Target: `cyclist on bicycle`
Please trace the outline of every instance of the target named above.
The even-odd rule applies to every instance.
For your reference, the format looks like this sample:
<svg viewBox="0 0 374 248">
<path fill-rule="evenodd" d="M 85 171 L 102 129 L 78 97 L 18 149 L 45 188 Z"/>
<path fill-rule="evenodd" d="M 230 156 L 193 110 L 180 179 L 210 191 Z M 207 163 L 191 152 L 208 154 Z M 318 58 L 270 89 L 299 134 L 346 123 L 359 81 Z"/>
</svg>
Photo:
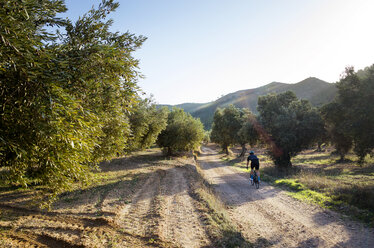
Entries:
<svg viewBox="0 0 374 248">
<path fill-rule="evenodd" d="M 254 156 L 254 151 L 250 151 L 250 154 L 247 159 L 247 170 L 248 168 L 249 161 L 251 161 L 251 167 L 250 180 L 253 180 L 253 170 L 255 169 L 258 176 L 258 180 L 260 183 L 260 179 L 259 164 L 259 160 L 255 154 Z"/>
</svg>

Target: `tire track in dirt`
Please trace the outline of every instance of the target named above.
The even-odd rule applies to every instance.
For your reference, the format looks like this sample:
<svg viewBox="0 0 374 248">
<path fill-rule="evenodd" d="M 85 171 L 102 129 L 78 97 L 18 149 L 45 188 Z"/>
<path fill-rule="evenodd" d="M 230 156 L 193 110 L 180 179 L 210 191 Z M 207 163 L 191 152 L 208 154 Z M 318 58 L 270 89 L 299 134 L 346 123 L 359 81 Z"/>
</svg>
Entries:
<svg viewBox="0 0 374 248">
<path fill-rule="evenodd" d="M 131 234 L 137 234 L 143 237 L 147 241 L 154 240 L 163 243 L 162 247 L 200 247 L 204 246 L 210 242 L 200 221 L 200 217 L 198 212 L 194 206 L 193 200 L 189 195 L 188 171 L 182 167 L 169 166 L 163 169 L 159 169 L 151 176 L 150 176 L 143 186 L 134 196 L 131 203 L 127 205 L 119 211 L 119 216 L 116 223 Z"/>
<path fill-rule="evenodd" d="M 0 204 L 0 211 L 6 211 L 13 216 L 11 221 L 2 221 L 1 229 L 10 230 L 2 235 L 0 247 L 52 247 L 56 248 L 63 247 L 71 247 L 75 248 L 82 247 L 110 247 L 110 242 L 116 242 L 121 247 L 129 247 L 130 244 L 142 244 L 137 247 L 145 247 L 141 237 L 124 232 L 120 232 L 118 226 L 106 218 L 100 217 L 91 218 L 74 215 L 65 214 L 53 212 L 47 212 L 27 209 Z"/>
<path fill-rule="evenodd" d="M 4 240 L 8 240 L 9 247 L 28 247 L 31 243 L 36 247 L 90 247 L 91 244 L 87 237 L 100 233 L 101 234 L 113 234 L 113 225 L 100 218 L 96 219 L 81 218 L 77 216 L 69 216 L 61 214 L 51 213 L 45 213 L 37 211 L 24 211 L 20 208 L 15 208 L 9 212 L 18 217 L 9 223 L 3 222 L 5 225 L 0 227 L 10 230 L 10 231 L 4 234 Z M 0 209 L 12 209 L 11 207 L 2 205 L 1 204 Z M 34 213 L 29 216 L 24 213 Z M 100 248 L 100 243 L 96 245 Z"/>
<path fill-rule="evenodd" d="M 113 175 L 117 170 L 120 174 L 112 181 L 104 182 L 85 189 L 79 189 L 72 192 L 66 192 L 54 206 L 55 211 L 42 211 L 24 203 L 24 200 L 28 200 L 32 196 L 11 191 L 0 194 L 0 199 L 4 199 L 0 204 L 0 247 L 122 247 L 198 247 L 210 241 L 205 239 L 205 231 L 199 221 L 199 216 L 189 195 L 189 188 L 190 178 L 186 178 L 190 171 L 183 167 L 187 164 L 191 166 L 192 159 L 165 159 L 157 153 L 153 152 L 138 158 L 133 157 L 129 164 L 127 159 L 116 160 L 114 164 L 106 165 L 105 169 Z"/>
<path fill-rule="evenodd" d="M 28 237 L 29 239 L 24 242 L 26 247 L 26 242 L 36 242 L 36 246 L 39 247 L 45 245 L 53 247 L 83 247 L 80 245 L 75 245 L 76 242 L 80 243 L 80 238 L 82 232 L 91 232 L 94 230 L 92 227 L 106 226 L 110 225 L 104 219 L 91 219 L 69 216 L 61 214 L 28 209 L 21 207 L 11 206 L 4 204 L 0 204 L 0 211 L 7 211 L 7 215 L 12 216 L 12 221 L 3 222 L 2 228 L 11 230 L 15 229 L 7 235 L 8 239 L 19 239 L 21 243 L 25 239 L 22 237 Z"/>
<path fill-rule="evenodd" d="M 126 205 L 119 212 L 119 217 L 116 223 L 121 227 L 126 230 L 126 232 L 138 235 L 145 237 L 153 238 L 157 236 L 156 229 L 158 218 L 154 218 L 159 215 L 157 212 L 157 207 L 158 203 L 156 197 L 159 193 L 160 187 L 160 181 L 162 177 L 164 177 L 165 172 L 162 170 L 158 170 L 151 175 L 144 185 L 134 196 L 131 203 Z"/>
<path fill-rule="evenodd" d="M 223 201 L 227 204 L 230 209 L 230 215 L 232 219 L 242 231 L 243 235 L 258 247 L 264 247 L 270 245 L 274 247 L 358 247 L 374 247 L 374 233 L 373 229 L 365 228 L 362 224 L 350 221 L 344 224 L 336 213 L 318 208 L 298 201 L 288 196 L 277 189 L 270 186 L 263 182 L 258 191 L 248 184 L 248 174 L 241 173 L 234 169 L 224 165 L 220 160 L 216 152 L 208 148 L 203 148 L 204 155 L 198 160 L 204 172 L 204 176 L 215 186 Z"/>
<path fill-rule="evenodd" d="M 182 247 L 201 247 L 207 245 L 209 242 L 206 236 L 204 228 L 200 222 L 200 218 L 197 210 L 195 209 L 193 201 L 189 194 L 189 186 L 186 179 L 188 171 L 181 167 L 175 167 L 168 170 L 161 187 L 161 193 L 163 198 L 162 221 L 159 227 L 159 232 L 162 239 L 171 241 Z"/>
</svg>

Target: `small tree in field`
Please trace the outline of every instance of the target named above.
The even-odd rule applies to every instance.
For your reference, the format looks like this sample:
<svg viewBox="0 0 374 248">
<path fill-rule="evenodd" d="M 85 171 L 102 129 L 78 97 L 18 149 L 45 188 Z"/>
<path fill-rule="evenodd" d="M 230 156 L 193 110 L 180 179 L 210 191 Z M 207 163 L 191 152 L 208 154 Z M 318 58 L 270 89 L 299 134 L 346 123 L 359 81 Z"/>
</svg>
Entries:
<svg viewBox="0 0 374 248">
<path fill-rule="evenodd" d="M 243 117 L 243 121 L 242 126 L 238 132 L 238 143 L 242 145 L 242 150 L 240 156 L 241 157 L 245 156 L 246 150 L 246 144 L 248 144 L 252 147 L 256 145 L 260 137 L 259 136 L 258 129 L 258 125 L 256 117 L 250 112 L 248 111 Z"/>
<path fill-rule="evenodd" d="M 323 107 L 323 114 L 324 118 L 329 125 L 332 142 L 343 159 L 346 152 L 353 146 L 353 150 L 359 158 L 359 162 L 362 163 L 366 155 L 372 153 L 374 146 L 374 90 L 374 65 L 357 72 L 351 67 L 347 67 L 340 81 L 337 84 L 338 92 L 338 96 L 335 101 Z"/>
<path fill-rule="evenodd" d="M 193 118 L 190 114 L 183 111 L 182 109 L 175 108 L 169 113 L 168 117 L 166 129 L 163 130 L 158 137 L 157 144 L 161 147 L 166 151 L 167 155 L 173 155 L 177 151 L 187 151 L 197 149 L 200 145 L 203 140 L 204 136 L 204 131 L 203 124 L 197 119 Z"/>
<path fill-rule="evenodd" d="M 282 167 L 286 167 L 291 166 L 291 158 L 304 149 L 308 148 L 312 143 L 316 141 L 317 134 L 323 124 L 322 120 L 316 109 L 312 108 L 309 102 L 305 100 L 298 100 L 296 96 L 293 92 L 288 91 L 284 93 L 276 95 L 269 95 L 258 98 L 258 110 L 260 114 L 260 122 L 267 133 L 270 137 L 272 144 L 270 148 L 269 153 L 276 165 Z"/>
<path fill-rule="evenodd" d="M 217 109 L 214 115 L 211 136 L 211 141 L 220 144 L 223 150 L 226 154 L 230 154 L 229 146 L 232 145 L 237 144 L 239 140 L 238 132 L 242 125 L 243 121 L 243 117 L 246 113 L 242 110 L 237 108 L 233 104 L 223 109 Z"/>
<path fill-rule="evenodd" d="M 168 109 L 165 107 L 157 110 L 155 103 L 154 105 L 151 99 L 145 99 L 140 101 L 138 105 L 134 108 L 134 112 L 130 114 L 129 120 L 130 120 L 131 133 L 131 137 L 128 143 L 128 146 L 126 150 L 130 152 L 135 150 L 144 149 L 149 147 L 156 142 L 157 138 L 161 131 L 165 129 L 167 124 Z"/>
<path fill-rule="evenodd" d="M 343 161 L 346 154 L 351 149 L 353 144 L 352 139 L 348 134 L 349 127 L 347 124 L 345 115 L 342 106 L 336 102 L 333 102 L 325 105 L 321 108 L 321 112 L 322 116 L 326 123 L 328 133 L 330 141 L 334 144 L 336 151 L 340 156 L 340 161 Z"/>
</svg>

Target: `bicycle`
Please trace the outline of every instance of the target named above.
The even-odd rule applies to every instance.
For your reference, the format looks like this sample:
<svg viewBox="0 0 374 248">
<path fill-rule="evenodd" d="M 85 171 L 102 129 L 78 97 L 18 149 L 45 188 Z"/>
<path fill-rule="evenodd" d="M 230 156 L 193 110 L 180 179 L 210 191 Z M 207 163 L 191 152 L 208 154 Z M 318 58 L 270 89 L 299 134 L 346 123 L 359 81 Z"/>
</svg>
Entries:
<svg viewBox="0 0 374 248">
<path fill-rule="evenodd" d="M 259 185 L 258 176 L 256 172 L 257 171 L 254 171 L 253 178 L 253 180 L 251 180 L 251 185 L 256 187 L 256 189 L 259 189 Z"/>
</svg>

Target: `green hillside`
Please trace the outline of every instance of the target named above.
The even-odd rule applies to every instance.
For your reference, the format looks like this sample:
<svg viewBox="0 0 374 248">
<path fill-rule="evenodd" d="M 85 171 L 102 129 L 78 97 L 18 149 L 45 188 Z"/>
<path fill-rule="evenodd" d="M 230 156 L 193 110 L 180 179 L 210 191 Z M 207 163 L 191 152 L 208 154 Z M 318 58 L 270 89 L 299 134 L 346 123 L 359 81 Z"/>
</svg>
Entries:
<svg viewBox="0 0 374 248">
<path fill-rule="evenodd" d="M 156 106 L 159 107 L 167 107 L 171 110 L 174 107 L 181 108 L 185 110 L 185 111 L 190 113 L 194 112 L 200 108 L 201 107 L 206 105 L 206 103 L 185 103 L 181 104 L 175 105 L 171 105 L 161 104 Z"/>
<path fill-rule="evenodd" d="M 231 104 L 241 108 L 249 108 L 252 112 L 257 114 L 257 105 L 258 97 L 272 93 L 281 93 L 289 90 L 294 92 L 298 98 L 308 100 L 315 106 L 319 106 L 325 103 L 327 103 L 333 100 L 337 91 L 335 84 L 325 82 L 317 78 L 311 77 L 295 84 L 289 84 L 277 82 L 273 82 L 264 86 L 252 89 L 243 90 L 228 94 L 220 98 L 215 101 L 203 104 L 199 103 L 187 103 L 176 105 L 174 106 L 181 108 L 190 113 L 195 117 L 200 118 L 206 129 L 210 129 L 214 113 L 217 108 L 222 108 Z M 165 106 L 172 107 L 171 105 L 163 105 Z"/>
</svg>

